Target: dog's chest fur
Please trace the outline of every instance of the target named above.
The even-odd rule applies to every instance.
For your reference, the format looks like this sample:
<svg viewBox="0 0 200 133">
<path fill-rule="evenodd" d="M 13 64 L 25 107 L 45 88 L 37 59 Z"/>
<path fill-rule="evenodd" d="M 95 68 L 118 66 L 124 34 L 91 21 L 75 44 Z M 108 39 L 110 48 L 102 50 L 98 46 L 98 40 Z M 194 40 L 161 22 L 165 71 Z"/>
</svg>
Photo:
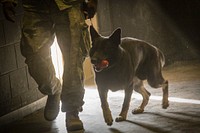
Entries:
<svg viewBox="0 0 200 133">
<path fill-rule="evenodd" d="M 104 88 L 111 89 L 109 90 L 116 91 L 122 89 L 123 89 L 127 88 L 130 84 L 133 78 L 133 69 L 132 64 L 130 59 L 129 54 L 125 53 L 124 52 L 120 60 L 113 66 L 107 69 L 100 72 L 95 72 L 96 78 L 96 82 L 99 87 Z"/>
</svg>

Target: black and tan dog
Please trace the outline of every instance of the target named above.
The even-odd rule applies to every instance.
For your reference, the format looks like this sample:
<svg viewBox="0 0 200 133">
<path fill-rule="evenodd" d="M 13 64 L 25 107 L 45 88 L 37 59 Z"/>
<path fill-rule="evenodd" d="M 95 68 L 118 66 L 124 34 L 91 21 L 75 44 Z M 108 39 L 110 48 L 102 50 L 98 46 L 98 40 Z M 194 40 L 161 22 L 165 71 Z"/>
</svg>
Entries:
<svg viewBox="0 0 200 133">
<path fill-rule="evenodd" d="M 109 37 L 104 37 L 97 33 L 93 26 L 90 26 L 90 31 L 92 42 L 92 47 L 90 51 L 90 58 L 94 68 L 95 72 L 95 79 L 101 101 L 101 104 L 105 121 L 108 125 L 112 125 L 113 121 L 110 109 L 107 100 L 107 96 L 108 90 L 114 91 L 121 90 L 125 90 L 125 96 L 123 105 L 120 115 L 114 120 L 117 122 L 121 121 L 126 120 L 127 114 L 129 107 L 130 102 L 133 89 L 142 95 L 143 100 L 140 106 L 132 111 L 132 113 L 142 113 L 149 100 L 150 93 L 145 89 L 143 84 L 143 80 L 147 80 L 148 83 L 151 87 L 156 88 L 162 87 L 163 95 L 162 106 L 165 110 L 169 106 L 168 95 L 168 81 L 163 78 L 161 70 L 164 64 L 164 56 L 162 52 L 157 48 L 146 42 L 133 38 L 128 37 L 124 38 L 121 38 L 121 29 L 119 28 L 114 31 Z"/>
</svg>

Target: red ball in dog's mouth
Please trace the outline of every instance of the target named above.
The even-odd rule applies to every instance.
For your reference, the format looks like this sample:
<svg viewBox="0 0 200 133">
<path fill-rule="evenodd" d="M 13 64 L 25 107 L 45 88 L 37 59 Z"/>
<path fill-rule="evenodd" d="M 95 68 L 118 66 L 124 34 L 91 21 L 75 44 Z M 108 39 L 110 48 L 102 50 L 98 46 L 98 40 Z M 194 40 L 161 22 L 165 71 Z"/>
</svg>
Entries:
<svg viewBox="0 0 200 133">
<path fill-rule="evenodd" d="M 108 60 L 102 60 L 101 63 L 101 67 L 105 68 L 106 66 L 107 68 L 109 64 Z"/>
<path fill-rule="evenodd" d="M 105 59 L 103 60 L 98 64 L 95 65 L 95 71 L 99 72 L 103 69 L 109 66 L 109 61 Z"/>
</svg>

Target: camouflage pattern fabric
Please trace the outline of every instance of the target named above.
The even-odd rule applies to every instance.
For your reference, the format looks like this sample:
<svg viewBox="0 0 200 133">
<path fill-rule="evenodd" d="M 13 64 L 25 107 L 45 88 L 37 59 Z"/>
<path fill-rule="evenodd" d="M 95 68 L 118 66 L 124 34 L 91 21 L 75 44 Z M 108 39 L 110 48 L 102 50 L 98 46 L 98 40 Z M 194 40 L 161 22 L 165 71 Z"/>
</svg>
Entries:
<svg viewBox="0 0 200 133">
<path fill-rule="evenodd" d="M 78 106 L 79 108 L 84 104 L 83 100 L 84 92 L 84 84 L 83 63 L 88 54 L 90 47 L 89 35 L 88 30 L 88 26 L 86 25 L 84 17 L 80 9 L 80 5 L 76 5 L 71 8 L 69 8 L 68 12 L 69 18 L 70 28 L 71 37 L 70 35 L 71 41 L 71 45 L 69 49 L 69 52 L 67 52 L 67 59 L 68 57 L 67 65 L 64 66 L 63 87 L 62 93 L 61 95 L 61 99 L 63 103 L 62 106 L 62 111 L 67 112 L 65 111 L 70 111 L 67 109 L 72 109 L 76 110 Z"/>
<path fill-rule="evenodd" d="M 86 25 L 84 17 L 80 9 L 80 4 L 70 5 L 72 6 L 64 10 L 60 10 L 54 0 L 49 0 L 47 3 L 47 0 L 37 1 L 24 0 L 24 2 L 28 2 L 24 6 L 24 14 L 22 31 L 21 48 L 22 55 L 26 58 L 26 62 L 28 66 L 29 72 L 38 84 L 39 86 L 39 90 L 44 94 L 54 94 L 57 90 L 56 85 L 58 80 L 55 76 L 55 71 L 51 59 L 50 47 L 54 40 L 55 35 L 63 55 L 64 63 L 63 85 L 61 98 L 62 102 L 62 111 L 66 112 L 78 109 L 84 104 L 83 98 L 84 94 L 84 87 L 83 82 L 84 78 L 83 73 L 83 63 L 88 54 L 90 47 L 89 37 L 88 30 L 88 26 Z M 42 10 L 32 10 L 38 8 L 38 6 L 42 6 L 39 8 Z"/>
</svg>

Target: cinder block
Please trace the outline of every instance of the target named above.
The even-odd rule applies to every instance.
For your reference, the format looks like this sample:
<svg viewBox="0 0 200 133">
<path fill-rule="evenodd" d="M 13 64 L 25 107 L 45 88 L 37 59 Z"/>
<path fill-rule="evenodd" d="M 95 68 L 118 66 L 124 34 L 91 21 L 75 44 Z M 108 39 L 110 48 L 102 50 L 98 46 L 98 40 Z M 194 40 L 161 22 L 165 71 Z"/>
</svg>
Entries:
<svg viewBox="0 0 200 133">
<path fill-rule="evenodd" d="M 37 90 L 36 89 L 32 89 L 28 91 L 22 94 L 21 93 L 22 106 L 28 105 L 29 104 L 37 100 L 38 100 L 37 97 Z"/>
<path fill-rule="evenodd" d="M 27 80 L 26 69 L 24 68 L 20 68 L 22 69 L 19 69 L 11 73 L 10 74 L 11 89 L 12 93 L 12 97 L 16 97 L 16 96 L 20 95 L 25 92 L 28 91 L 28 84 Z"/>
<path fill-rule="evenodd" d="M 15 96 L 17 97 L 13 97 L 11 100 L 11 106 L 9 107 L 10 111 L 9 112 L 13 111 L 20 108 L 21 106 L 22 108 L 21 101 L 21 97 L 19 96 Z"/>
<path fill-rule="evenodd" d="M 25 67 L 26 66 L 25 61 L 25 59 L 22 55 L 20 50 L 20 46 L 18 42 L 18 45 L 15 45 L 16 52 L 17 66 L 19 68 Z"/>
<path fill-rule="evenodd" d="M 11 98 L 11 93 L 10 88 L 9 75 L 3 75 L 5 76 L 1 76 L 0 79 L 0 93 L 1 91 L 0 96 L 0 101 L 4 101 L 12 99 Z"/>
<path fill-rule="evenodd" d="M 30 104 L 21 108 L 11 112 L 5 115 L 4 116 L 0 115 L 0 125 L 8 124 L 14 121 L 16 121 L 23 118 L 24 117 L 44 107 L 46 102 L 46 98 L 48 97 L 44 97 L 44 98 L 37 100 L 37 101 Z M 1 109 L 0 111 L 1 113 Z"/>
<path fill-rule="evenodd" d="M 0 47 L 4 45 L 5 45 L 5 40 L 3 26 L 2 21 L 0 21 Z"/>
<path fill-rule="evenodd" d="M 15 23 L 5 20 L 4 23 L 4 29 L 5 33 L 6 45 L 8 44 L 12 44 L 16 43 L 20 41 L 21 33 L 21 28 L 20 24 L 21 18 L 17 16 L 16 18 L 16 22 Z"/>
<path fill-rule="evenodd" d="M 2 101 L 0 101 L 0 116 L 2 116 L 8 113 L 10 110 L 9 108 L 11 104 L 11 98 L 10 100 Z"/>
<path fill-rule="evenodd" d="M 2 116 L 11 112 L 15 110 L 20 108 L 21 106 L 21 100 L 20 96 L 18 96 L 13 98 L 9 100 L 7 100 L 2 102 L 1 100 L 0 105 L 0 116 Z"/>
<path fill-rule="evenodd" d="M 14 45 L 8 45 L 10 46 L 1 47 L 0 50 L 0 75 L 3 74 L 4 74 L 11 71 L 15 70 L 17 67 L 15 54 Z"/>
</svg>

